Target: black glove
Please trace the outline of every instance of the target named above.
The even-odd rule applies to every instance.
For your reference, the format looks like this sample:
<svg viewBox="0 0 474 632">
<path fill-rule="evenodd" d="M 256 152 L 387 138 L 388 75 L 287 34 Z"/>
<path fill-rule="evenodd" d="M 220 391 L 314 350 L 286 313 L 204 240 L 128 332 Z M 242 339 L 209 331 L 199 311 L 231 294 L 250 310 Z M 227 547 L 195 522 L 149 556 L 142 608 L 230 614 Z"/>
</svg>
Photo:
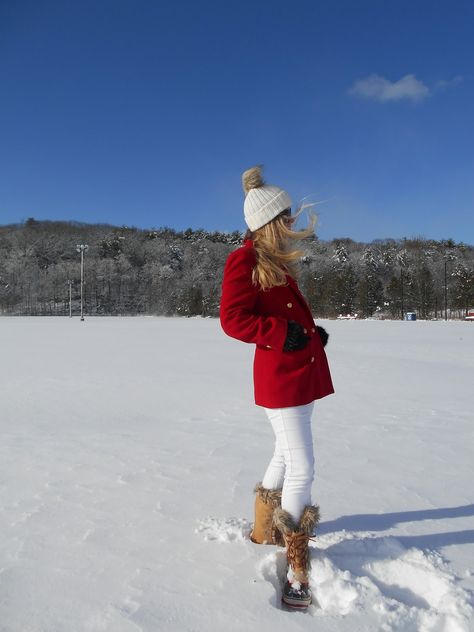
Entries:
<svg viewBox="0 0 474 632">
<path fill-rule="evenodd" d="M 325 347 L 328 341 L 329 335 L 326 330 L 322 327 L 320 326 L 316 326 L 316 328 L 320 337 L 323 347 Z"/>
<path fill-rule="evenodd" d="M 305 348 L 311 338 L 305 334 L 303 326 L 296 322 L 289 320 L 287 327 L 287 334 L 283 349 L 284 352 L 295 351 Z"/>
</svg>

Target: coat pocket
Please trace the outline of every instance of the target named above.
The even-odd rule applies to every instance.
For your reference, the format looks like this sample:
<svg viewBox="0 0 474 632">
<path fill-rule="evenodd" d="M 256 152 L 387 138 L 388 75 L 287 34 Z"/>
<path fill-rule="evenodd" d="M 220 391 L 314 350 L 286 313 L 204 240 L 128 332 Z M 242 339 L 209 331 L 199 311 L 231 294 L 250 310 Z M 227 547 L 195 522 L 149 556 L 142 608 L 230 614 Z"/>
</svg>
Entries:
<svg viewBox="0 0 474 632">
<path fill-rule="evenodd" d="M 302 368 L 314 362 L 314 352 L 311 339 L 304 349 L 294 351 L 282 352 L 280 353 L 282 367 L 286 367 L 291 370 Z"/>
</svg>

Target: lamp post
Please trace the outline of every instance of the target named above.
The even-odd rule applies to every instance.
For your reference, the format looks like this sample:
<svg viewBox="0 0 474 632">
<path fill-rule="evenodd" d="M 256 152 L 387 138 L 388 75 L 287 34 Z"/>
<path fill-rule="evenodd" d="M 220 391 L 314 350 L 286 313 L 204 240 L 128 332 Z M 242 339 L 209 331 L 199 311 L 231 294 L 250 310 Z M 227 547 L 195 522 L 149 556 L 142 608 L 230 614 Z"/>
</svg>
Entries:
<svg viewBox="0 0 474 632">
<path fill-rule="evenodd" d="M 445 321 L 447 321 L 447 260 L 445 257 L 444 266 L 444 303 Z"/>
<path fill-rule="evenodd" d="M 404 285 L 403 268 L 404 267 L 400 266 L 400 271 L 401 291 L 401 319 L 404 320 Z"/>
<path fill-rule="evenodd" d="M 444 318 L 446 322 L 448 319 L 448 272 L 447 268 L 448 264 L 456 260 L 457 256 L 455 251 L 449 249 L 444 255 L 444 313 L 445 311 Z"/>
<path fill-rule="evenodd" d="M 404 320 L 404 271 L 407 261 L 407 254 L 405 248 L 396 254 L 396 259 L 400 267 L 400 281 L 401 315 L 401 319 Z"/>
<path fill-rule="evenodd" d="M 69 316 L 71 319 L 72 315 L 72 280 L 68 280 L 69 290 Z"/>
<path fill-rule="evenodd" d="M 80 320 L 84 322 L 83 309 L 83 296 L 84 274 L 84 253 L 88 251 L 89 246 L 86 244 L 81 244 L 76 246 L 76 251 L 81 253 L 81 287 L 81 316 Z"/>
</svg>

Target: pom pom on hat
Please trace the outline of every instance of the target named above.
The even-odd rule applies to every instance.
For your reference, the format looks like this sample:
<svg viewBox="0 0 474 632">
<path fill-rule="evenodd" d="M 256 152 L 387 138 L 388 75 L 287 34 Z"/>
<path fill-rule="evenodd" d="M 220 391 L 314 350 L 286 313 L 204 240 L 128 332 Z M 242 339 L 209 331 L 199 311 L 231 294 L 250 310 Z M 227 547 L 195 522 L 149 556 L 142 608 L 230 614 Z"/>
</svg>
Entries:
<svg viewBox="0 0 474 632">
<path fill-rule="evenodd" d="M 262 174 L 262 166 L 259 165 L 251 168 L 245 171 L 242 175 L 242 184 L 245 195 L 252 189 L 262 187 L 265 183 Z"/>
<path fill-rule="evenodd" d="M 287 192 L 277 186 L 265 184 L 262 174 L 262 166 L 255 166 L 245 171 L 242 175 L 242 183 L 244 191 L 246 195 L 244 203 L 244 215 L 247 225 L 251 231 L 257 230 L 259 228 L 270 222 L 282 212 L 291 207 L 292 202 Z"/>
</svg>

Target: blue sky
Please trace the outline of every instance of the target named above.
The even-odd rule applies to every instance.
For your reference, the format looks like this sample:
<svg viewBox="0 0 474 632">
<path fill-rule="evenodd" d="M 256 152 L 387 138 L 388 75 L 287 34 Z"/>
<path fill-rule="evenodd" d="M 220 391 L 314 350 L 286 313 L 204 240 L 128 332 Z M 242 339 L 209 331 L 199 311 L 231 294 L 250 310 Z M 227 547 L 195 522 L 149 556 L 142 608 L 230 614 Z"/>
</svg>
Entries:
<svg viewBox="0 0 474 632">
<path fill-rule="evenodd" d="M 469 1 L 379 1 L 265 0 L 241 1 L 75 0 L 0 0 L 0 224 L 22 221 L 28 217 L 114 223 L 144 227 L 205 228 L 211 230 L 244 230 L 240 173 L 254 164 L 264 164 L 267 182 L 286 188 L 295 202 L 306 195 L 321 201 L 319 235 L 324 239 L 345 236 L 358 240 L 419 235 L 474 243 L 474 37 L 474 3 Z"/>
</svg>

